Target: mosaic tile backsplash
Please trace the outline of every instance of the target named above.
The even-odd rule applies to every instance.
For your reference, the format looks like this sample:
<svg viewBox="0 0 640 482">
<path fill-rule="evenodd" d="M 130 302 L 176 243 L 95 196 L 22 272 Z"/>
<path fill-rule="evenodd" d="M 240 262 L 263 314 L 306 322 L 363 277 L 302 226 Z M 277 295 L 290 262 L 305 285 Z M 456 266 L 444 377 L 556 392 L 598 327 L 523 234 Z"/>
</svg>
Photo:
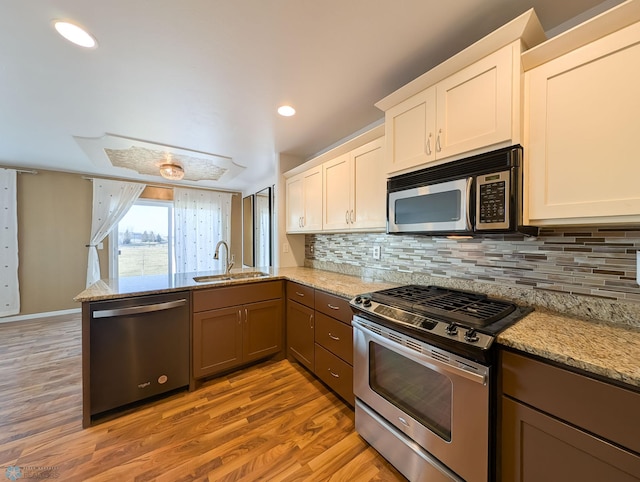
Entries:
<svg viewBox="0 0 640 482">
<path fill-rule="evenodd" d="M 573 304 L 602 302 L 605 311 L 618 309 L 616 305 L 631 305 L 631 313 L 623 314 L 620 322 L 631 324 L 640 323 L 640 288 L 636 282 L 636 251 L 640 250 L 640 227 L 621 226 L 617 227 L 592 227 L 544 228 L 536 239 L 518 235 L 507 235 L 496 238 L 456 240 L 438 237 L 376 233 L 315 234 L 306 236 L 305 265 L 314 267 L 337 270 L 350 274 L 382 278 L 389 281 L 410 282 L 415 278 L 425 277 L 435 284 L 441 279 L 446 286 L 474 289 L 490 293 L 512 289 L 518 296 L 539 301 L 557 294 L 572 295 Z M 373 258 L 373 246 L 381 246 L 381 258 L 377 260 Z"/>
</svg>

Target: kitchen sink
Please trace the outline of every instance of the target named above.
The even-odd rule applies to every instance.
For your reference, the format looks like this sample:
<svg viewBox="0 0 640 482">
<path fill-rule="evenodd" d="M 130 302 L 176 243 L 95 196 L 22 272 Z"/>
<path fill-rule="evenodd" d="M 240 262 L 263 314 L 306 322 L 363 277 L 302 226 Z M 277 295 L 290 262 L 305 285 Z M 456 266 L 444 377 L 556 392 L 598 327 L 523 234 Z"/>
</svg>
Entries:
<svg viewBox="0 0 640 482">
<path fill-rule="evenodd" d="M 267 273 L 256 271 L 250 271 L 248 272 L 243 272 L 223 274 L 204 276 L 198 276 L 193 278 L 194 281 L 199 282 L 209 282 L 224 281 L 235 280 L 250 279 L 271 276 Z"/>
</svg>

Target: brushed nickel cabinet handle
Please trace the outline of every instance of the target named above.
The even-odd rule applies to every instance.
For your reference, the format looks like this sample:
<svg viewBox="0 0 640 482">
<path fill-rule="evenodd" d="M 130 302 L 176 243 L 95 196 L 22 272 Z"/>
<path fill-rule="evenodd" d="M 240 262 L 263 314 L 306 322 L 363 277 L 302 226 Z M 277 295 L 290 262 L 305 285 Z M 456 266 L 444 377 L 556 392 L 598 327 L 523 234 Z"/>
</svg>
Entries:
<svg viewBox="0 0 640 482">
<path fill-rule="evenodd" d="M 298 292 L 296 290 L 295 294 L 302 297 L 306 296 L 303 294 L 305 293 Z"/>
<path fill-rule="evenodd" d="M 338 310 L 341 309 L 337 306 L 331 305 L 333 304 L 328 303 L 327 305 L 330 309 L 334 310 Z"/>
<path fill-rule="evenodd" d="M 439 129 L 439 130 L 436 142 L 436 152 L 441 152 L 442 148 L 441 145 L 441 141 L 442 129 Z"/>
<path fill-rule="evenodd" d="M 426 146 L 426 153 L 427 155 L 431 155 L 432 153 L 430 142 L 432 137 L 432 133 L 429 133 Z"/>
<path fill-rule="evenodd" d="M 340 339 L 340 338 L 333 335 L 331 334 L 333 333 L 329 332 L 328 335 L 330 338 L 336 341 L 339 341 Z"/>
<path fill-rule="evenodd" d="M 329 373 L 335 378 L 340 378 L 340 376 L 332 371 L 329 367 L 328 369 Z"/>
<path fill-rule="evenodd" d="M 313 321 L 313 315 L 310 315 L 309 317 L 310 329 L 313 329 L 314 328 Z"/>
</svg>

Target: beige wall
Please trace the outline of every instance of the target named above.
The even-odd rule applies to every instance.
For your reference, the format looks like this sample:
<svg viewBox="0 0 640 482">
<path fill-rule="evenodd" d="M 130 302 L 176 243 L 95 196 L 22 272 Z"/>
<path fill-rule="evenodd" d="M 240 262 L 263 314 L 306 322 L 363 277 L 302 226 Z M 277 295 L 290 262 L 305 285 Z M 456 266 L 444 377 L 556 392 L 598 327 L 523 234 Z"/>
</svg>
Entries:
<svg viewBox="0 0 640 482">
<path fill-rule="evenodd" d="M 87 261 L 87 248 L 91 219 L 92 183 L 77 175 L 40 170 L 37 175 L 23 174 L 18 175 L 18 211 L 19 275 L 21 306 L 20 314 L 29 314 L 79 308 L 72 298 L 85 288 Z M 100 255 L 107 255 L 105 249 Z"/>
<path fill-rule="evenodd" d="M 85 289 L 87 262 L 87 247 L 90 233 L 92 201 L 92 182 L 85 179 L 80 175 L 49 171 L 38 171 L 38 174 L 19 174 L 18 179 L 18 213 L 19 275 L 21 306 L 20 315 L 66 310 L 81 307 L 72 298 Z M 241 195 L 234 195 L 232 203 L 231 252 L 235 254 L 237 260 L 241 260 L 242 239 L 241 222 Z M 99 251 L 102 278 L 108 277 L 109 270 L 107 238 L 103 250 Z"/>
</svg>

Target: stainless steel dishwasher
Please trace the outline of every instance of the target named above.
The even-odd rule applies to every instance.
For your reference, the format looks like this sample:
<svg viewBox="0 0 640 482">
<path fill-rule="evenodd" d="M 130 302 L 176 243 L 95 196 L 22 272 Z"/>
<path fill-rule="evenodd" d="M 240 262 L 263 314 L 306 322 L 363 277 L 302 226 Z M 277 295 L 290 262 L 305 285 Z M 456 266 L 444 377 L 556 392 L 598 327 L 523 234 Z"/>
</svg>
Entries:
<svg viewBox="0 0 640 482">
<path fill-rule="evenodd" d="M 141 296 L 117 300 L 90 302 L 90 352 L 89 356 L 90 412 L 92 416 L 189 385 L 189 364 L 190 360 L 189 331 L 190 298 L 188 292 Z"/>
</svg>

